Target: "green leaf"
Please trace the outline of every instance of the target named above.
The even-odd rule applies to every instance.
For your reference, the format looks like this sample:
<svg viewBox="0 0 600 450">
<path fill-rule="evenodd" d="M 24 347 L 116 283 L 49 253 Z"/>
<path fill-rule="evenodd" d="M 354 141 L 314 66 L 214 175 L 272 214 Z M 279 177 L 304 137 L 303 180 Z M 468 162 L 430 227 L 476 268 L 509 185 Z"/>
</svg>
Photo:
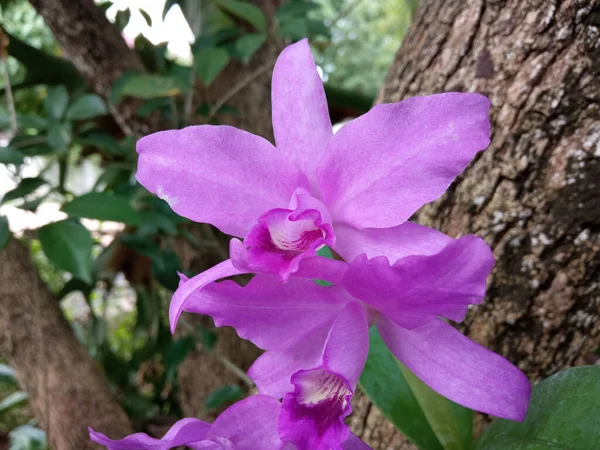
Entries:
<svg viewBox="0 0 600 450">
<path fill-rule="evenodd" d="M 139 117 L 146 118 L 150 116 L 154 111 L 159 110 L 168 110 L 171 106 L 171 100 L 168 98 L 159 98 L 155 99 L 151 99 L 143 103 L 136 111 L 136 115 Z"/>
<path fill-rule="evenodd" d="M 334 257 L 331 250 L 328 246 L 325 246 L 321 248 L 317 253 L 319 256 L 331 259 L 334 259 Z"/>
<path fill-rule="evenodd" d="M 118 98 L 125 96 L 130 96 L 145 99 L 149 99 L 163 97 L 168 97 L 178 95 L 181 91 L 181 87 L 176 79 L 171 77 L 149 74 L 130 74 L 124 74 L 124 81 L 119 86 L 115 86 Z"/>
<path fill-rule="evenodd" d="M 22 405 L 26 402 L 28 398 L 28 394 L 26 392 L 18 391 L 14 392 L 8 396 L 2 401 L 0 403 L 0 414 L 4 413 L 11 409 Z"/>
<path fill-rule="evenodd" d="M 57 152 L 45 142 L 34 141 L 32 144 L 27 144 L 27 141 L 20 141 L 23 143 L 19 145 L 19 151 L 26 156 L 42 156 L 49 155 Z M 39 138 L 46 139 L 46 136 L 39 136 Z M 31 139 L 28 140 L 31 141 Z"/>
<path fill-rule="evenodd" d="M 163 43 L 155 45 L 148 39 L 143 34 L 139 34 L 134 41 L 134 48 L 139 55 L 145 67 L 149 73 L 164 73 L 166 68 L 166 62 L 165 55 L 167 43 Z"/>
<path fill-rule="evenodd" d="M 150 258 L 152 262 L 152 267 L 153 273 L 158 282 L 170 290 L 175 291 L 179 283 L 179 278 L 177 272 L 181 271 L 181 264 L 177 255 L 173 250 L 160 248 L 154 242 L 152 237 L 136 235 L 129 235 L 123 234 L 120 238 L 122 244 L 133 249 Z"/>
<path fill-rule="evenodd" d="M 277 29 L 277 34 L 280 36 L 293 39 L 294 40 L 299 40 L 304 38 L 308 36 L 308 23 L 306 18 L 300 17 L 298 18 L 294 18 L 281 24 Z"/>
<path fill-rule="evenodd" d="M 164 20 L 168 12 L 171 8 L 173 6 L 176 4 L 179 4 L 181 0 L 166 0 L 163 9 L 162 16 L 163 20 Z"/>
<path fill-rule="evenodd" d="M 198 50 L 195 54 L 195 63 L 196 71 L 202 83 L 207 87 L 208 87 L 225 68 L 229 62 L 231 58 L 228 52 L 223 48 L 205 48 Z"/>
<path fill-rule="evenodd" d="M 46 118 L 31 114 L 25 114 L 23 115 L 18 115 L 17 119 L 19 127 L 23 129 L 28 129 L 45 130 L 48 126 L 48 121 Z"/>
<path fill-rule="evenodd" d="M 266 19 L 259 7 L 244 1 L 234 0 L 213 0 L 216 5 L 228 13 L 251 24 L 256 29 L 261 32 L 266 33 Z"/>
<path fill-rule="evenodd" d="M 89 296 L 92 290 L 92 286 L 76 278 L 73 278 L 68 281 L 64 285 L 57 295 L 58 300 L 61 300 L 69 294 L 76 291 L 83 293 L 85 297 Z"/>
<path fill-rule="evenodd" d="M 179 279 L 178 272 L 181 271 L 181 264 L 178 256 L 173 250 L 160 248 L 151 258 L 152 260 L 152 267 L 155 278 L 165 287 L 171 291 L 175 291 L 179 284 Z"/>
<path fill-rule="evenodd" d="M 218 340 L 218 335 L 214 332 L 210 330 L 203 327 L 198 328 L 198 337 L 204 349 L 208 351 L 212 351 Z"/>
<path fill-rule="evenodd" d="M 319 256 L 331 259 L 334 259 L 331 249 L 327 246 L 322 247 L 317 253 Z M 324 286 L 329 286 L 333 284 L 333 283 L 326 281 L 317 279 L 313 280 L 318 284 Z"/>
<path fill-rule="evenodd" d="M 146 11 L 142 9 L 138 9 L 138 10 L 146 22 L 149 27 L 153 26 L 152 25 L 152 20 L 150 16 Z"/>
<path fill-rule="evenodd" d="M 0 250 L 2 250 L 7 244 L 12 236 L 9 227 L 9 223 L 7 217 L 3 216 L 0 216 Z"/>
<path fill-rule="evenodd" d="M 140 214 L 142 224 L 137 232 L 140 234 L 156 235 L 160 232 L 173 236 L 177 234 L 177 225 L 168 215 L 153 211 L 142 211 Z"/>
<path fill-rule="evenodd" d="M 60 120 L 63 116 L 66 110 L 69 100 L 69 95 L 65 86 L 59 85 L 49 89 L 46 97 L 44 100 L 44 106 L 46 111 L 50 117 L 56 120 Z"/>
<path fill-rule="evenodd" d="M 40 187 L 46 184 L 46 181 L 41 178 L 35 177 L 33 178 L 23 178 L 17 186 L 17 187 L 10 191 L 5 194 L 0 204 L 20 198 L 24 197 L 30 194 L 35 191 Z"/>
<path fill-rule="evenodd" d="M 192 46 L 193 52 L 195 53 L 201 49 L 212 48 L 218 47 L 221 44 L 225 44 L 228 42 L 241 35 L 240 28 L 235 27 L 223 29 L 211 34 L 205 34 L 198 37 Z"/>
<path fill-rule="evenodd" d="M 195 341 L 190 335 L 181 339 L 176 340 L 170 343 L 165 353 L 164 362 L 166 370 L 166 377 L 168 381 L 172 381 L 175 377 L 179 366 L 196 347 Z"/>
<path fill-rule="evenodd" d="M 572 368 L 558 373 L 534 386 L 527 416 L 524 423 L 498 419 L 488 426 L 476 445 L 476 450 L 588 450 L 600 448 L 600 366 L 586 366 Z"/>
<path fill-rule="evenodd" d="M 124 396 L 122 400 L 123 406 L 128 416 L 140 421 L 146 421 L 151 418 L 157 416 L 160 412 L 158 405 L 152 401 L 152 400 L 133 391 L 129 391 L 124 394 Z"/>
<path fill-rule="evenodd" d="M 320 7 L 318 5 L 312 2 L 306 1 L 293 1 L 293 2 L 285 4 L 278 9 L 275 14 L 275 18 L 279 21 L 284 21 L 297 16 L 305 16 L 309 12 Z"/>
<path fill-rule="evenodd" d="M 72 138 L 72 128 L 70 123 L 56 123 L 51 125 L 48 131 L 47 139 L 48 143 L 52 148 L 56 150 L 63 151 L 67 150 L 71 142 Z"/>
<path fill-rule="evenodd" d="M 19 165 L 24 162 L 25 155 L 18 150 L 12 147 L 8 146 L 9 147 L 0 147 L 0 164 L 10 164 Z"/>
<path fill-rule="evenodd" d="M 107 113 L 106 107 L 102 99 L 98 96 L 94 94 L 84 94 L 76 99 L 69 107 L 66 113 L 66 118 L 69 120 L 84 120 L 93 118 Z"/>
<path fill-rule="evenodd" d="M 445 450 L 463 450 L 470 449 L 472 445 L 473 417 L 472 411 L 448 400 L 435 392 L 424 383 L 405 366 L 398 361 L 401 372 L 414 394 L 416 399 L 435 434 Z"/>
<path fill-rule="evenodd" d="M 308 19 L 306 22 L 308 30 L 308 36 L 312 38 L 317 36 L 321 36 L 331 40 L 331 28 L 326 25 L 323 20 Z"/>
<path fill-rule="evenodd" d="M 222 105 L 216 112 L 217 114 L 240 115 L 240 111 L 236 108 L 232 106 L 228 105 Z M 209 117 L 213 105 L 206 103 L 201 103 L 196 109 L 196 114 L 206 117 Z"/>
<path fill-rule="evenodd" d="M 96 130 L 92 130 L 77 138 L 76 142 L 81 145 L 94 147 L 103 150 L 112 155 L 123 155 L 125 152 L 114 138 L 109 134 L 103 131 Z"/>
<path fill-rule="evenodd" d="M 115 23 L 116 25 L 119 29 L 121 32 L 126 27 L 130 20 L 131 16 L 131 12 L 129 8 L 128 8 L 124 10 L 119 10 L 116 14 L 115 19 Z"/>
<path fill-rule="evenodd" d="M 10 431 L 9 433 L 11 442 L 9 450 L 46 450 L 46 433 L 39 428 L 29 425 L 21 425 Z"/>
<path fill-rule="evenodd" d="M 412 390 L 405 378 L 396 359 L 387 348 L 375 327 L 370 332 L 370 348 L 367 361 L 359 382 L 362 389 L 390 422 L 422 450 L 445 450 L 436 436 Z"/>
<path fill-rule="evenodd" d="M 244 395 L 244 393 L 240 386 L 234 385 L 227 385 L 219 388 L 215 390 L 208 395 L 205 400 L 205 407 L 208 409 L 217 409 L 223 406 L 237 401 L 241 399 Z"/>
<path fill-rule="evenodd" d="M 245 63 L 249 61 L 254 53 L 262 46 L 266 39 L 266 35 L 262 34 L 246 34 L 235 41 L 234 45 L 236 52 L 241 60 Z"/>
<path fill-rule="evenodd" d="M 411 17 L 414 17 L 414 15 L 418 7 L 419 1 L 420 0 L 405 0 L 405 4 L 409 7 L 411 15 Z"/>
<path fill-rule="evenodd" d="M 114 3 L 110 0 L 106 0 L 108 1 L 103 1 L 99 3 L 96 4 L 97 8 L 101 10 L 104 15 L 106 15 L 107 12 L 113 4 Z"/>
<path fill-rule="evenodd" d="M 15 374 L 13 369 L 9 366 L 5 364 L 0 364 L 0 383 L 11 385 L 13 386 L 17 385 L 17 382 Z"/>
<path fill-rule="evenodd" d="M 67 204 L 63 205 L 62 210 L 69 215 L 75 217 L 120 222 L 128 225 L 137 226 L 141 224 L 141 216 L 129 203 L 128 198 L 101 192 L 91 192 L 76 198 Z"/>
<path fill-rule="evenodd" d="M 90 232 L 82 225 L 78 222 L 68 219 L 49 224 L 42 227 L 38 230 L 38 236 L 45 254 L 52 263 L 59 268 L 72 273 L 76 277 L 90 284 L 92 283 L 92 255 L 93 241 Z"/>
<path fill-rule="evenodd" d="M 42 202 L 47 198 L 50 193 L 51 192 L 49 192 L 45 194 L 33 199 L 26 201 L 19 205 L 17 206 L 21 209 L 32 212 L 36 212 Z"/>
<path fill-rule="evenodd" d="M 132 170 L 130 169 L 119 167 L 112 167 L 111 165 L 107 165 L 105 170 L 98 178 L 92 190 L 95 191 L 100 191 L 109 189 L 113 189 L 117 186 L 123 183 L 128 184 L 128 181 L 131 175 Z"/>
<path fill-rule="evenodd" d="M 22 148 L 19 150 L 26 156 L 43 156 L 52 154 L 57 152 L 56 150 L 45 143 L 37 144 Z"/>
<path fill-rule="evenodd" d="M 146 236 L 135 235 L 125 234 L 121 234 L 120 239 L 121 243 L 127 247 L 131 248 L 146 256 L 150 258 L 157 252 L 159 248 L 155 242 L 150 238 Z"/>
</svg>

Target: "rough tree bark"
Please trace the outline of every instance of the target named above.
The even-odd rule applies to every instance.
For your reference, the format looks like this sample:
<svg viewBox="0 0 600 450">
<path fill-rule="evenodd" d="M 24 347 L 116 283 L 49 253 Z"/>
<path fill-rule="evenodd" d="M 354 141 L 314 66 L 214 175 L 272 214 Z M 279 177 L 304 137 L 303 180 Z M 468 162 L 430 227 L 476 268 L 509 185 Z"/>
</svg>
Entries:
<svg viewBox="0 0 600 450">
<path fill-rule="evenodd" d="M 128 417 L 112 397 L 107 381 L 99 366 L 88 355 L 86 349 L 77 342 L 70 327 L 58 307 L 58 300 L 51 295 L 37 273 L 27 249 L 14 239 L 0 253 L 0 352 L 7 357 L 14 368 L 20 385 L 30 396 L 30 406 L 41 427 L 47 431 L 51 446 L 58 450 L 81 450 L 98 448 L 88 438 L 87 425 L 99 430 L 109 430 L 116 435 L 123 435 L 132 432 Z"/>
<path fill-rule="evenodd" d="M 440 229 L 453 237 L 471 232 L 484 238 L 493 248 L 497 261 L 483 305 L 473 308 L 462 328 L 471 338 L 511 359 L 534 381 L 573 365 L 584 364 L 589 353 L 600 345 L 600 64 L 600 1 L 468 0 L 423 0 L 379 96 L 378 102 L 397 102 L 407 97 L 445 91 L 480 92 L 490 97 L 493 138 L 490 146 L 440 200 L 423 208 L 416 216 L 417 222 Z M 356 424 L 366 423 L 366 440 L 376 449 L 404 449 L 400 438 L 365 399 L 358 398 Z"/>
</svg>

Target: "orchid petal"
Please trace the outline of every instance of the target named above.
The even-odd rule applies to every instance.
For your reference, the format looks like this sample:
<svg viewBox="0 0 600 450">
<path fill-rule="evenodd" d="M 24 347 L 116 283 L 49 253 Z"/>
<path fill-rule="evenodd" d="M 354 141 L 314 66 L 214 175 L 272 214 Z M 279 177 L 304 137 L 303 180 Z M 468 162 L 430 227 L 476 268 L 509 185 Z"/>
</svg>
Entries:
<svg viewBox="0 0 600 450">
<path fill-rule="evenodd" d="M 477 152 L 486 148 L 490 141 L 489 100 L 480 94 L 446 93 L 422 97 L 414 97 L 399 103 L 375 106 L 371 111 L 347 124 L 337 132 L 326 148 L 318 170 L 323 200 L 330 210 L 334 223 L 343 222 L 358 228 L 384 228 L 393 227 L 406 221 L 421 206 L 440 197 L 446 190 L 456 176 L 464 170 Z"/>
<path fill-rule="evenodd" d="M 302 211 L 311 209 L 319 211 L 322 221 L 327 223 L 331 223 L 331 216 L 328 209 L 323 202 L 316 198 L 307 190 L 303 188 L 298 188 L 293 194 L 289 204 L 289 209 Z"/>
<path fill-rule="evenodd" d="M 343 445 L 343 450 L 372 450 L 371 447 L 366 444 L 359 438 L 353 434 L 350 434 L 350 435 Z"/>
<path fill-rule="evenodd" d="M 230 260 L 226 260 L 190 279 L 183 279 L 178 288 L 174 294 L 170 304 L 169 315 L 171 332 L 174 333 L 177 322 L 182 312 L 186 309 L 188 300 L 193 293 L 200 290 L 210 283 L 223 278 L 244 273 L 235 267 Z"/>
<path fill-rule="evenodd" d="M 175 212 L 194 221 L 210 223 L 225 233 L 240 237 L 245 236 L 261 214 L 270 209 L 286 206 L 296 188 L 307 185 L 305 176 L 265 139 L 228 126 L 201 125 L 155 133 L 138 140 L 137 147 L 139 157 L 137 179 L 147 189 L 167 201 Z"/>
<path fill-rule="evenodd" d="M 253 272 L 249 265 L 248 256 L 248 251 L 245 246 L 243 242 L 238 239 L 234 238 L 230 240 L 229 250 L 230 252 L 230 258 L 233 264 L 240 272 L 245 273 L 251 273 Z"/>
<path fill-rule="evenodd" d="M 377 256 L 386 256 L 391 264 L 401 258 L 411 255 L 431 255 L 437 253 L 454 240 L 437 230 L 410 222 L 406 222 L 398 226 L 390 228 L 367 228 L 360 230 L 350 225 L 340 224 L 335 225 L 336 241 L 333 249 L 347 261 L 352 262 L 358 255 L 365 253 L 368 258 L 373 258 Z"/>
<path fill-rule="evenodd" d="M 383 339 L 394 355 L 432 389 L 455 402 L 472 409 L 511 420 L 524 420 L 530 396 L 531 388 L 527 377 L 515 366 L 501 356 L 473 342 L 450 325 L 439 319 L 434 319 L 421 327 L 413 330 L 407 330 L 384 318 L 380 318 L 377 325 Z"/>
<path fill-rule="evenodd" d="M 284 445 L 277 432 L 277 423 L 280 411 L 280 403 L 274 398 L 261 395 L 254 395 L 236 403 L 221 413 L 210 428 L 207 434 L 207 439 L 224 440 L 232 447 L 223 447 L 237 450 L 281 450 Z"/>
<path fill-rule="evenodd" d="M 298 277 L 317 279 L 327 281 L 333 283 L 340 283 L 348 269 L 349 265 L 345 262 L 324 257 L 316 256 L 317 257 L 307 258 L 300 263 L 298 271 L 294 275 Z"/>
<path fill-rule="evenodd" d="M 189 446 L 198 443 L 204 439 L 211 424 L 193 418 L 185 418 L 175 423 L 162 439 L 156 439 L 151 437 L 144 433 L 136 433 L 119 440 L 113 440 L 89 427 L 90 439 L 93 441 L 104 446 L 109 450 L 164 450 L 185 445 Z"/>
<path fill-rule="evenodd" d="M 282 350 L 270 350 L 261 355 L 248 370 L 248 375 L 255 383 L 260 393 L 269 395 L 280 399 L 287 393 L 295 389 L 290 380 L 293 374 L 299 371 L 317 367 L 322 364 L 322 354 L 324 346 L 331 324 L 326 324 L 303 336 L 302 340 L 290 347 Z"/>
<path fill-rule="evenodd" d="M 356 387 L 358 380 L 366 362 L 369 349 L 369 325 L 367 311 L 359 302 L 352 302 L 347 304 L 339 314 L 332 326 L 326 341 L 323 353 L 323 363 L 330 371 L 342 375 L 347 379 L 352 390 Z"/>
<path fill-rule="evenodd" d="M 297 450 L 342 450 L 341 444 L 350 436 L 350 430 L 343 420 L 351 413 L 352 409 L 350 402 L 353 392 L 344 377 L 322 368 L 317 368 L 297 372 L 290 378 L 294 386 L 294 391 L 285 395 L 282 402 L 278 428 L 281 438 L 296 445 Z"/>
<path fill-rule="evenodd" d="M 322 287 L 307 279 L 293 278 L 287 283 L 280 283 L 276 276 L 258 274 L 244 288 L 232 281 L 210 284 L 201 291 L 190 295 L 184 306 L 186 312 L 210 315 L 218 326 L 231 326 L 235 328 L 240 337 L 251 341 L 260 348 L 272 350 L 283 349 L 293 345 L 303 339 L 304 335 L 324 325 L 329 326 L 342 309 L 349 297 L 341 287 L 337 286 Z"/>
<path fill-rule="evenodd" d="M 469 235 L 452 242 L 437 254 L 428 256 L 407 256 L 390 265 L 386 257 L 377 257 L 370 260 L 364 255 L 357 257 L 350 266 L 342 283 L 350 294 L 366 303 L 401 326 L 408 328 L 418 327 L 436 316 L 441 316 L 457 321 L 463 320 L 469 304 L 480 303 L 485 295 L 486 279 L 494 264 L 494 259 L 490 248 L 479 238 Z"/>
<path fill-rule="evenodd" d="M 280 55 L 274 69 L 272 83 L 272 117 L 274 134 L 277 147 L 309 178 L 313 187 L 318 188 L 316 166 L 327 143 L 333 135 L 324 88 L 318 73 L 309 47 L 308 40 L 304 39 L 285 48 Z"/>
</svg>

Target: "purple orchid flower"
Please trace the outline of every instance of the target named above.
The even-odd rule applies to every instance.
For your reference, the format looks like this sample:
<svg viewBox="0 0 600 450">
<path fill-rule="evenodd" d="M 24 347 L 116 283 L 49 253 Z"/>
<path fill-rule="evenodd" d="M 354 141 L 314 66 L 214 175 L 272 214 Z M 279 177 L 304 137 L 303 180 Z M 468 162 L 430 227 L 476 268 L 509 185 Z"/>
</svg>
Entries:
<svg viewBox="0 0 600 450">
<path fill-rule="evenodd" d="M 231 281 L 209 284 L 203 290 L 192 293 L 184 306 L 184 311 L 212 315 L 217 326 L 233 326 L 241 337 L 250 340 L 266 351 L 250 368 L 249 373 L 261 393 L 284 399 L 279 424 L 280 435 L 302 450 L 338 448 L 350 432 L 343 420 L 351 411 L 349 403 L 366 360 L 369 344 L 368 326 L 375 325 L 392 353 L 428 385 L 442 395 L 469 408 L 512 420 L 525 419 L 530 393 L 530 385 L 525 375 L 505 358 L 473 342 L 439 317 L 461 322 L 470 304 L 480 303 L 485 295 L 485 281 L 493 266 L 494 260 L 490 249 L 480 237 L 468 236 L 455 240 L 439 233 L 437 253 L 431 244 L 425 250 L 413 247 L 410 253 L 391 264 L 385 255 L 369 259 L 364 253 L 350 264 L 329 259 L 330 270 L 321 272 L 331 274 L 337 284 L 326 287 L 296 276 L 283 285 L 274 275 L 258 274 L 244 288 Z"/>
<path fill-rule="evenodd" d="M 137 178 L 142 185 L 169 203 L 175 212 L 194 221 L 211 223 L 225 233 L 245 239 L 231 241 L 230 259 L 194 277 L 175 293 L 170 312 L 172 323 L 180 313 L 187 297 L 213 280 L 242 273 L 272 273 L 285 280 L 307 267 L 315 267 L 316 251 L 326 244 L 349 262 L 363 252 L 372 257 L 383 253 L 396 260 L 414 246 L 436 246 L 440 236 L 434 230 L 405 222 L 419 207 L 441 196 L 456 176 L 462 172 L 477 152 L 486 148 L 490 142 L 489 101 L 480 94 L 450 93 L 411 98 L 399 103 L 379 105 L 333 134 L 325 93 L 306 39 L 284 49 L 275 66 L 272 83 L 272 114 L 276 148 L 263 138 L 228 126 L 197 126 L 151 134 L 138 141 L 139 164 Z"/>
<path fill-rule="evenodd" d="M 186 418 L 175 423 L 162 439 L 155 439 L 144 433 L 136 433 L 119 440 L 113 440 L 90 428 L 90 438 L 95 442 L 104 446 L 109 450 L 167 450 L 175 447 L 186 446 L 195 450 L 297 450 L 294 445 L 281 439 L 277 430 L 277 423 L 281 410 L 281 403 L 274 398 L 262 395 L 255 395 L 240 401 L 225 410 L 212 424 L 193 418 Z M 340 449 L 345 450 L 368 450 L 371 448 L 351 433 Z"/>
</svg>

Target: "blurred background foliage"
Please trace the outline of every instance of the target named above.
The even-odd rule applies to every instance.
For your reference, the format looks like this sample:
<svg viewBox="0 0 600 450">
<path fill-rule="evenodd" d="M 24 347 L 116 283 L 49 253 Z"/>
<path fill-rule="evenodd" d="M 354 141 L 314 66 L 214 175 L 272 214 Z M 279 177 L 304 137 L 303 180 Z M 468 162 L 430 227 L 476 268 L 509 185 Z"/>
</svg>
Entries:
<svg viewBox="0 0 600 450">
<path fill-rule="evenodd" d="M 251 3 L 234 0 L 175 0 L 144 2 L 129 0 L 98 3 L 109 19 L 119 27 L 126 41 L 139 53 L 147 72 L 125 74 L 113 84 L 109 102 L 88 91 L 84 81 L 64 55 L 47 26 L 26 0 L 1 0 L 2 68 L 0 119 L 0 250 L 12 234 L 27 243 L 41 276 L 58 300 L 77 337 L 102 365 L 116 395 L 131 418 L 138 423 L 163 415 L 180 416 L 176 368 L 197 345 L 211 352 L 217 337 L 210 329 L 200 328 L 184 338 L 175 338 L 169 333 L 167 313 L 171 293 L 178 283 L 177 272 L 184 269 L 175 247 L 182 241 L 194 249 L 212 249 L 219 254 L 220 236 L 210 227 L 191 228 L 190 222 L 174 214 L 165 202 L 150 194 L 135 181 L 135 135 L 122 131 L 108 113 L 122 101 L 133 98 L 138 102 L 136 117 L 158 116 L 171 129 L 194 123 L 218 123 L 217 116 L 240 114 L 231 104 L 190 104 L 194 85 L 211 86 L 232 59 L 247 64 L 268 39 L 274 36 L 287 44 L 309 36 L 318 66 L 332 103 L 351 104 L 359 112 L 368 109 L 407 30 L 416 5 L 416 0 L 341 0 L 291 1 L 276 12 L 272 30 L 261 11 Z M 8 439 L 11 449 L 45 449 L 45 435 L 36 425 L 27 407 L 27 395 L 20 391 L 10 367 L 0 363 L 0 444 Z M 218 409 L 244 395 L 241 387 L 222 386 L 205 399 L 206 409 Z"/>
</svg>

